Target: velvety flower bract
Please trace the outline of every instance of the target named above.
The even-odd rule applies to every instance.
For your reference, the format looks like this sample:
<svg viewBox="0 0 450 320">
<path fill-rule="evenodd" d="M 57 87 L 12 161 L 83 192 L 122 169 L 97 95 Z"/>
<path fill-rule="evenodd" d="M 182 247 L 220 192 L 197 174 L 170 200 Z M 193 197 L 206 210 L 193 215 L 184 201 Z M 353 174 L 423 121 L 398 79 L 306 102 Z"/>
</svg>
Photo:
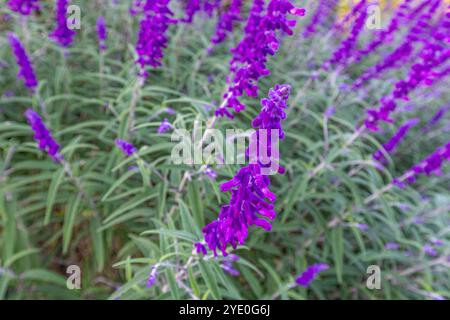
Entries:
<svg viewBox="0 0 450 320">
<path fill-rule="evenodd" d="M 329 265 L 325 263 L 316 263 L 306 268 L 306 270 L 301 273 L 295 280 L 297 284 L 304 287 L 308 287 L 312 281 L 316 278 L 318 274 L 328 269 L 329 269 Z"/>
<path fill-rule="evenodd" d="M 38 83 L 33 67 L 27 54 L 22 44 L 16 35 L 12 33 L 8 33 L 8 38 L 10 45 L 15 57 L 17 64 L 19 68 L 18 77 L 23 80 L 26 87 L 33 90 L 37 87 Z"/>
</svg>

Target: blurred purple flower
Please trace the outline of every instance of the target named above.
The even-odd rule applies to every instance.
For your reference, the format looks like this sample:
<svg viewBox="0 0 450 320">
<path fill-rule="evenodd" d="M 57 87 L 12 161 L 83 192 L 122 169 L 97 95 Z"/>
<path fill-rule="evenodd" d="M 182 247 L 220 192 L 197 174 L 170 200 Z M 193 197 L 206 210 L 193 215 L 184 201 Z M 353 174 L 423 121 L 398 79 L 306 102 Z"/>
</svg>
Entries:
<svg viewBox="0 0 450 320">
<path fill-rule="evenodd" d="M 226 38 L 227 34 L 231 34 L 233 31 L 234 23 L 241 20 L 241 8 L 244 0 L 231 0 L 230 4 L 228 8 L 222 8 L 222 12 L 219 15 L 218 21 L 215 33 L 211 39 L 212 43 L 216 45 L 222 43 Z"/>
<path fill-rule="evenodd" d="M 107 30 L 105 20 L 103 16 L 99 16 L 97 19 L 96 25 L 96 29 L 98 38 L 99 46 L 100 51 L 103 51 L 107 49 L 106 43 L 107 37 Z"/>
<path fill-rule="evenodd" d="M 146 285 L 147 288 L 151 288 L 154 284 L 156 280 L 157 274 L 157 270 L 158 266 L 156 265 L 155 265 L 151 268 L 151 271 L 149 275 L 147 280 Z"/>
<path fill-rule="evenodd" d="M 67 11 L 69 4 L 70 0 L 56 0 L 55 18 L 56 22 L 56 26 L 54 30 L 50 33 L 49 37 L 55 41 L 63 47 L 68 47 L 73 41 L 74 35 L 75 37 L 76 32 L 72 30 L 67 27 Z"/>
<path fill-rule="evenodd" d="M 206 255 L 207 253 L 207 251 L 205 247 L 202 243 L 198 242 L 197 242 L 194 244 L 195 248 L 197 254 L 201 254 Z"/>
<path fill-rule="evenodd" d="M 162 134 L 166 132 L 172 128 L 172 126 L 167 118 L 165 118 L 161 123 L 157 131 L 158 134 Z"/>
<path fill-rule="evenodd" d="M 316 278 L 318 274 L 328 269 L 329 269 L 329 265 L 325 263 L 316 263 L 306 268 L 306 270 L 301 273 L 295 280 L 297 284 L 304 287 L 308 287 L 312 281 Z"/>
<path fill-rule="evenodd" d="M 33 13 L 33 11 L 36 11 L 40 10 L 40 5 L 38 0 L 8 0 L 6 4 L 11 10 L 21 14 L 22 15 L 27 16 Z"/>
<path fill-rule="evenodd" d="M 130 156 L 137 152 L 137 149 L 130 143 L 124 140 L 120 139 L 116 139 L 115 142 L 116 145 L 125 155 L 129 157 Z"/>
<path fill-rule="evenodd" d="M 436 249 L 431 246 L 427 244 L 428 245 L 424 245 L 423 248 L 424 253 L 430 256 L 434 256 L 433 257 L 438 255 L 438 253 Z"/>
<path fill-rule="evenodd" d="M 55 162 L 59 162 L 63 160 L 63 156 L 59 152 L 60 147 L 54 139 L 51 134 L 47 127 L 46 127 L 38 113 L 31 109 L 27 109 L 25 113 L 27 120 L 35 134 L 34 139 L 38 142 L 39 148 L 43 151 L 48 153 L 52 158 Z"/>
<path fill-rule="evenodd" d="M 37 87 L 38 83 L 33 67 L 25 50 L 23 46 L 20 41 L 16 35 L 12 33 L 8 33 L 8 38 L 10 45 L 15 57 L 17 64 L 19 67 L 19 71 L 17 76 L 24 81 L 25 86 L 33 91 Z"/>
</svg>

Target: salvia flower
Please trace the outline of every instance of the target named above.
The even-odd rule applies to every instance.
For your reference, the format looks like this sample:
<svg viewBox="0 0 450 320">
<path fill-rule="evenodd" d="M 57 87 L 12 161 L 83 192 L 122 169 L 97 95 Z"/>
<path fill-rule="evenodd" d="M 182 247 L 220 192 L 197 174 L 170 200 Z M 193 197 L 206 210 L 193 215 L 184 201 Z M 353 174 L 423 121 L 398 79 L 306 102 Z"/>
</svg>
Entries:
<svg viewBox="0 0 450 320">
<path fill-rule="evenodd" d="M 366 70 L 363 74 L 356 79 L 353 84 L 353 88 L 359 88 L 371 79 L 378 78 L 385 72 L 398 66 L 407 61 L 413 55 L 416 42 L 424 41 L 428 38 L 427 32 L 429 32 L 431 25 L 431 21 L 440 4 L 440 0 L 435 0 L 432 4 L 428 11 L 422 14 L 414 25 L 409 31 L 404 40 L 394 51 L 386 56 L 375 65 Z"/>
<path fill-rule="evenodd" d="M 328 269 L 329 269 L 329 265 L 325 263 L 316 263 L 306 268 L 306 270 L 301 273 L 295 280 L 297 284 L 304 287 L 308 287 L 313 280 L 318 276 L 318 274 Z"/>
<path fill-rule="evenodd" d="M 211 179 L 215 179 L 217 176 L 217 172 L 212 169 L 211 167 L 207 166 L 206 167 L 203 172 L 203 173 Z"/>
<path fill-rule="evenodd" d="M 234 25 L 236 22 L 241 20 L 241 8 L 244 0 L 232 0 L 228 8 L 223 8 L 223 12 L 220 13 L 217 24 L 215 33 L 211 40 L 213 44 L 220 44 L 226 39 L 227 35 L 233 32 Z"/>
<path fill-rule="evenodd" d="M 8 0 L 7 5 L 11 10 L 21 14 L 22 15 L 27 16 L 31 14 L 35 11 L 41 10 L 40 9 L 40 5 L 38 0 Z"/>
<path fill-rule="evenodd" d="M 279 42 L 277 32 L 280 32 L 289 36 L 293 34 L 293 28 L 296 24 L 296 20 L 289 20 L 287 16 L 292 15 L 305 16 L 305 10 L 301 8 L 296 8 L 289 0 L 271 0 L 264 15 L 264 0 L 254 0 L 244 31 L 244 37 L 236 47 L 231 50 L 233 55 L 230 64 L 230 70 L 232 75 L 229 79 L 229 87 L 224 96 L 224 103 L 214 112 L 218 116 L 227 116 L 233 119 L 233 114 L 228 109 L 239 112 L 246 107 L 237 99 L 244 94 L 255 98 L 258 94 L 258 87 L 257 82 L 261 77 L 266 76 L 271 73 L 266 66 L 268 56 L 276 53 L 279 47 Z"/>
<path fill-rule="evenodd" d="M 415 118 L 405 122 L 387 142 L 383 144 L 383 149 L 388 153 L 392 153 L 405 137 L 411 128 L 418 124 L 419 123 L 419 119 Z M 382 162 L 386 160 L 382 151 L 378 150 L 374 153 L 373 157 L 375 160 L 380 161 Z"/>
<path fill-rule="evenodd" d="M 158 267 L 159 266 L 155 265 L 151 268 L 151 271 L 147 279 L 146 286 L 148 288 L 150 288 L 155 284 L 157 276 L 157 271 Z"/>
<path fill-rule="evenodd" d="M 19 67 L 18 77 L 22 79 L 26 87 L 33 90 L 37 87 L 38 83 L 33 67 L 25 50 L 23 46 L 17 36 L 12 33 L 8 33 L 8 39 L 12 50 L 16 59 L 17 64 Z"/>
<path fill-rule="evenodd" d="M 160 124 L 160 125 L 157 131 L 158 134 L 162 134 L 166 132 L 172 128 L 172 126 L 167 118 L 165 118 Z"/>
<path fill-rule="evenodd" d="M 444 146 L 440 147 L 417 165 L 415 165 L 409 170 L 401 177 L 393 180 L 393 183 L 399 187 L 404 187 L 405 181 L 409 183 L 415 182 L 417 175 L 424 174 L 428 176 L 432 174 L 441 175 L 441 168 L 445 161 L 450 161 L 450 141 Z"/>
<path fill-rule="evenodd" d="M 231 192 L 231 198 L 229 204 L 221 207 L 218 219 L 210 223 L 203 228 L 204 239 L 210 249 L 216 256 L 219 249 L 225 257 L 227 254 L 226 249 L 229 244 L 234 248 L 245 243 L 246 238 L 248 237 L 249 227 L 254 225 L 270 231 L 272 227 L 269 221 L 273 220 L 276 216 L 273 203 L 276 199 L 276 195 L 269 190 L 270 180 L 268 175 L 263 174 L 262 170 L 264 169 L 257 161 L 241 168 L 231 180 L 220 185 L 221 192 Z M 286 116 L 283 110 L 287 107 L 286 103 L 289 97 L 290 86 L 286 85 L 278 85 L 269 91 L 269 98 L 263 99 L 261 113 L 253 120 L 253 126 L 258 129 L 274 129 L 278 130 L 280 137 L 285 136 L 280 123 Z M 266 148 L 269 148 L 270 142 Z M 282 173 L 283 169 L 278 171 Z"/>
<path fill-rule="evenodd" d="M 60 147 L 56 141 L 55 141 L 50 132 L 43 122 L 43 121 L 39 114 L 32 109 L 27 109 L 25 113 L 27 120 L 35 134 L 34 139 L 38 142 L 39 148 L 43 151 L 48 153 L 52 158 L 55 162 L 59 162 L 64 158 L 59 152 Z"/>
<path fill-rule="evenodd" d="M 431 128 L 439 123 L 446 113 L 450 108 L 450 105 L 439 108 L 438 110 L 428 122 L 422 129 L 422 131 L 427 132 Z"/>
<path fill-rule="evenodd" d="M 324 24 L 328 20 L 330 16 L 333 12 L 339 1 L 340 0 L 319 0 L 315 11 L 309 22 L 305 28 L 303 35 L 306 39 L 316 33 L 318 27 Z"/>
<path fill-rule="evenodd" d="M 141 20 L 136 47 L 136 51 L 138 56 L 136 63 L 140 68 L 140 76 L 147 78 L 149 73 L 145 70 L 146 66 L 150 66 L 154 68 L 161 66 L 163 55 L 163 51 L 167 46 L 168 41 L 167 34 L 169 25 L 176 22 L 171 17 L 173 14 L 169 7 L 170 0 L 147 0 L 142 8 L 144 16 Z"/>
<path fill-rule="evenodd" d="M 339 63 L 345 65 L 351 56 L 354 51 L 360 34 L 363 30 L 366 20 L 368 13 L 365 7 L 368 0 L 361 0 L 356 7 L 360 7 L 359 12 L 355 13 L 357 17 L 356 17 L 352 27 L 349 34 L 347 38 L 342 41 L 340 45 L 332 55 L 332 57 L 325 63 L 324 68 L 327 69 L 329 65 L 334 65 Z"/>
<path fill-rule="evenodd" d="M 107 30 L 105 21 L 104 17 L 100 16 L 97 18 L 96 27 L 97 34 L 99 45 L 100 52 L 101 51 L 103 51 L 107 49 L 106 43 L 107 37 Z"/>
<path fill-rule="evenodd" d="M 130 156 L 137 152 L 137 149 L 130 143 L 124 140 L 120 139 L 116 139 L 115 142 L 116 146 L 127 156 L 129 157 Z"/>
<path fill-rule="evenodd" d="M 213 15 L 214 11 L 220 7 L 221 1 L 222 0 L 187 0 L 186 4 L 185 5 L 185 17 L 181 20 L 184 22 L 189 23 L 193 22 L 194 18 L 197 13 L 204 12 L 210 17 Z"/>
<path fill-rule="evenodd" d="M 56 7 L 55 12 L 56 26 L 52 33 L 49 34 L 50 38 L 57 42 L 60 46 L 64 47 L 68 47 L 73 41 L 73 39 L 76 33 L 75 31 L 68 28 L 67 23 L 67 11 L 69 3 L 69 0 L 56 0 Z"/>
</svg>

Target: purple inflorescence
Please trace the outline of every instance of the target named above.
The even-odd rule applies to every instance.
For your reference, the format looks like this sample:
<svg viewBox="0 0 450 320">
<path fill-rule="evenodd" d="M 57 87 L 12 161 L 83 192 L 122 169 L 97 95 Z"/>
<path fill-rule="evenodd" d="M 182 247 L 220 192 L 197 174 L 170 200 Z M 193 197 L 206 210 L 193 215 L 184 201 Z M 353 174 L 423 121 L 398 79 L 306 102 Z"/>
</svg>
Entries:
<svg viewBox="0 0 450 320">
<path fill-rule="evenodd" d="M 218 219 L 205 226 L 203 230 L 205 241 L 210 249 L 217 255 L 218 248 L 224 256 L 228 255 L 226 251 L 228 244 L 235 248 L 239 244 L 243 245 L 248 235 L 249 226 L 256 225 L 268 231 L 271 230 L 271 224 L 265 219 L 272 220 L 276 217 L 273 203 L 276 199 L 276 195 L 269 190 L 270 180 L 268 176 L 262 173 L 263 168 L 257 161 L 241 168 L 235 176 L 229 181 L 221 184 L 220 188 L 222 192 L 231 192 L 231 199 L 229 204 L 221 207 Z M 253 120 L 253 126 L 258 129 L 272 129 L 279 130 L 280 139 L 284 136 L 280 123 L 285 118 L 285 114 L 283 110 L 287 107 L 286 103 L 289 97 L 290 90 L 290 86 L 286 85 L 278 85 L 271 90 L 267 99 L 263 99 L 261 113 Z M 265 148 L 269 149 L 270 141 Z M 282 173 L 283 169 L 278 171 Z"/>
<path fill-rule="evenodd" d="M 312 281 L 316 278 L 318 274 L 328 269 L 329 269 L 329 265 L 325 263 L 317 263 L 307 267 L 305 271 L 301 273 L 301 275 L 296 278 L 296 283 L 301 286 L 306 287 L 308 287 Z"/>
<path fill-rule="evenodd" d="M 97 34 L 99 45 L 100 52 L 101 51 L 103 51 L 107 49 L 106 43 L 107 37 L 107 30 L 105 21 L 104 17 L 100 16 L 97 18 L 96 27 Z"/>
<path fill-rule="evenodd" d="M 137 152 L 137 149 L 130 143 L 124 140 L 120 139 L 116 139 L 115 142 L 116 146 L 127 156 L 130 156 Z"/>
<path fill-rule="evenodd" d="M 354 81 L 353 88 L 359 88 L 371 79 L 380 77 L 386 71 L 404 63 L 411 57 L 414 52 L 416 42 L 422 42 L 426 41 L 428 37 L 427 33 L 430 29 L 431 25 L 430 21 L 431 21 L 436 11 L 439 7 L 441 0 L 435 0 L 427 12 L 423 13 L 416 22 L 414 26 L 410 30 L 401 44 L 391 53 L 386 56 L 378 63 L 367 70 Z"/>
<path fill-rule="evenodd" d="M 160 124 L 157 131 L 158 134 L 162 134 L 166 132 L 172 128 L 172 126 L 167 118 L 165 118 Z"/>
<path fill-rule="evenodd" d="M 340 45 L 332 55 L 332 57 L 324 64 L 324 68 L 328 68 L 328 66 L 333 65 L 339 64 L 346 65 L 348 61 L 352 55 L 355 49 L 357 42 L 359 36 L 362 31 L 365 24 L 368 13 L 366 9 L 367 0 L 363 0 L 354 8 L 359 8 L 359 11 L 354 12 L 355 20 L 348 36 Z"/>
<path fill-rule="evenodd" d="M 316 33 L 318 27 L 328 20 L 329 17 L 333 12 L 338 3 L 338 0 L 319 0 L 317 7 L 310 21 L 305 28 L 305 30 L 302 35 L 307 38 L 311 36 Z"/>
<path fill-rule="evenodd" d="M 27 16 L 31 14 L 35 11 L 41 10 L 40 9 L 40 5 L 38 0 L 8 0 L 7 5 L 11 10 L 19 13 L 22 15 Z"/>
<path fill-rule="evenodd" d="M 8 33 L 8 39 L 12 50 L 16 59 L 17 64 L 19 67 L 18 77 L 22 79 L 26 87 L 33 90 L 37 87 L 38 83 L 33 67 L 25 50 L 23 46 L 17 36 L 12 33 Z"/>
<path fill-rule="evenodd" d="M 136 62 L 140 68 L 140 76 L 144 77 L 148 77 L 148 73 L 145 69 L 147 65 L 155 68 L 162 65 L 163 51 L 167 46 L 168 41 L 167 34 L 169 25 L 176 22 L 175 20 L 171 18 L 173 14 L 169 7 L 170 0 L 147 0 L 146 2 L 140 1 L 143 4 L 139 7 L 144 15 L 140 22 L 140 27 L 136 47 L 136 51 L 138 55 Z"/>
<path fill-rule="evenodd" d="M 159 266 L 155 265 L 151 268 L 151 272 L 150 272 L 146 282 L 146 286 L 147 288 L 151 288 L 155 283 L 156 282 L 157 272 L 158 267 Z"/>
<path fill-rule="evenodd" d="M 397 178 L 393 180 L 393 183 L 399 187 L 404 187 L 406 181 L 407 183 L 411 183 L 415 182 L 417 175 L 424 174 L 428 176 L 432 174 L 441 175 L 441 168 L 445 161 L 450 161 L 450 141 L 445 146 L 439 147 L 437 150 L 422 161 L 419 164 L 415 165 L 402 176 L 403 178 Z"/>
<path fill-rule="evenodd" d="M 38 142 L 39 148 L 43 151 L 47 152 L 52 158 L 55 162 L 59 162 L 64 158 L 59 152 L 60 147 L 55 141 L 47 127 L 46 127 L 38 113 L 31 109 L 27 109 L 25 113 L 27 120 L 35 134 L 34 139 Z"/>
<path fill-rule="evenodd" d="M 233 114 L 227 109 L 231 109 L 238 113 L 246 107 L 237 99 L 245 93 L 249 96 L 254 97 L 258 96 L 258 87 L 257 82 L 261 77 L 266 76 L 270 73 L 266 66 L 268 55 L 274 55 L 278 49 L 279 45 L 279 41 L 277 37 L 277 32 L 280 31 L 287 35 L 292 35 L 296 20 L 288 20 L 288 15 L 297 15 L 302 16 L 306 13 L 304 9 L 294 7 L 290 1 L 286 0 L 271 0 L 264 15 L 264 0 L 254 0 L 245 28 L 245 33 L 243 38 L 237 46 L 231 50 L 233 55 L 230 64 L 230 70 L 232 75 L 229 79 L 231 82 L 227 91 L 224 96 L 225 102 L 214 112 L 218 116 L 227 116 L 233 119 Z"/>
<path fill-rule="evenodd" d="M 405 122 L 389 140 L 389 141 L 384 144 L 383 145 L 383 149 L 388 153 L 392 153 L 395 149 L 401 142 L 407 134 L 410 129 L 419 123 L 419 119 L 415 118 Z M 378 161 L 384 161 L 386 160 L 382 151 L 378 150 L 374 153 L 373 158 Z"/>
<path fill-rule="evenodd" d="M 213 44 L 217 44 L 221 43 L 226 39 L 227 35 L 233 32 L 234 23 L 241 20 L 241 11 L 243 0 L 232 0 L 228 8 L 223 8 L 223 12 L 219 14 L 218 22 L 216 27 L 216 31 L 214 35 L 211 40 Z"/>
<path fill-rule="evenodd" d="M 68 28 L 67 23 L 67 11 L 69 3 L 69 0 L 56 0 L 56 7 L 55 11 L 56 27 L 49 36 L 60 45 L 63 47 L 67 47 L 71 44 L 76 33 L 75 31 Z"/>
<path fill-rule="evenodd" d="M 200 12 L 204 12 L 209 16 L 211 17 L 213 15 L 214 11 L 220 7 L 222 1 L 220 0 L 187 0 L 186 4 L 185 5 L 185 17 L 181 20 L 184 22 L 189 23 L 193 22 L 195 15 Z"/>
</svg>

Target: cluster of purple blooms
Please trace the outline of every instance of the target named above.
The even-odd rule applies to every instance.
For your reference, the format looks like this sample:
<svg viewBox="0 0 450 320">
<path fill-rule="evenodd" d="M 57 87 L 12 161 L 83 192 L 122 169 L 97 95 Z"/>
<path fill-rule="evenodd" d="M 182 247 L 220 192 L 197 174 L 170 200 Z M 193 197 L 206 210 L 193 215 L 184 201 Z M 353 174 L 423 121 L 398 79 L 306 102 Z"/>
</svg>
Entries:
<svg viewBox="0 0 450 320">
<path fill-rule="evenodd" d="M 301 286 L 306 287 L 308 287 L 312 281 L 316 278 L 318 274 L 329 269 L 329 265 L 325 263 L 317 263 L 310 266 L 301 274 L 296 278 L 296 283 Z"/>
<path fill-rule="evenodd" d="M 17 36 L 12 33 L 8 33 L 8 39 L 13 52 L 16 59 L 17 64 L 19 67 L 18 78 L 22 79 L 26 87 L 33 91 L 37 87 L 38 83 L 33 67 L 25 50 L 23 46 Z"/>
<path fill-rule="evenodd" d="M 243 3 L 243 0 L 232 0 L 228 8 L 223 8 L 219 15 L 215 34 L 214 35 L 211 40 L 212 43 L 217 45 L 221 43 L 226 39 L 227 35 L 233 32 L 234 24 L 242 19 L 241 16 L 241 11 Z"/>
<path fill-rule="evenodd" d="M 446 161 L 450 161 L 450 141 L 444 146 L 438 148 L 435 152 L 430 155 L 418 164 L 413 166 L 412 168 L 403 175 L 403 177 L 406 177 L 406 182 L 410 183 L 414 183 L 416 179 L 417 175 L 424 174 L 428 176 L 432 174 L 441 175 L 441 168 Z M 398 178 L 393 180 L 394 184 L 400 187 L 404 187 L 405 183 L 404 178 Z"/>
<path fill-rule="evenodd" d="M 213 15 L 214 11 L 218 9 L 219 8 L 221 4 L 221 0 L 187 0 L 187 1 L 185 5 L 185 17 L 181 20 L 184 22 L 189 23 L 193 22 L 195 15 L 200 12 L 204 12 L 210 17 Z"/>
<path fill-rule="evenodd" d="M 115 142 L 116 146 L 127 156 L 131 156 L 138 151 L 137 150 L 131 143 L 130 143 L 124 140 L 120 139 L 116 139 Z"/>
<path fill-rule="evenodd" d="M 27 16 L 31 14 L 35 11 L 41 10 L 40 9 L 40 5 L 38 0 L 8 0 L 6 4 L 11 10 L 21 14 L 22 15 Z"/>
<path fill-rule="evenodd" d="M 367 0 L 361 0 L 355 7 L 355 11 L 351 13 L 355 16 L 355 20 L 348 36 L 345 40 L 342 41 L 340 45 L 332 55 L 332 57 L 323 65 L 326 70 L 330 65 L 340 64 L 345 66 L 355 49 L 359 35 L 360 35 L 366 22 L 366 19 L 368 15 L 368 12 L 366 8 Z"/>
<path fill-rule="evenodd" d="M 41 118 L 38 113 L 31 109 L 27 109 L 25 113 L 27 120 L 35 134 L 34 138 L 38 143 L 39 148 L 43 151 L 48 153 L 52 158 L 55 162 L 59 162 L 64 158 L 59 152 L 60 147 L 53 137 Z"/>
<path fill-rule="evenodd" d="M 296 8 L 289 0 L 271 0 L 265 13 L 263 0 L 254 0 L 244 31 L 244 37 L 236 47 L 231 50 L 233 56 L 230 62 L 230 71 L 232 75 L 228 90 L 224 95 L 225 103 L 214 112 L 218 116 L 227 116 L 233 119 L 233 114 L 227 109 L 231 109 L 238 113 L 246 107 L 237 99 L 245 93 L 251 97 L 257 97 L 258 93 L 258 87 L 257 82 L 261 77 L 266 76 L 271 73 L 266 66 L 268 54 L 274 56 L 279 47 L 279 41 L 277 37 L 277 32 L 280 31 L 288 36 L 294 34 L 292 29 L 296 24 L 296 20 L 288 20 L 288 15 L 294 15 L 305 16 L 305 10 L 301 8 Z"/>
<path fill-rule="evenodd" d="M 272 228 L 270 223 L 265 219 L 272 220 L 276 217 L 273 203 L 276 199 L 276 195 L 269 190 L 270 180 L 268 176 L 262 174 L 262 166 L 257 162 L 246 165 L 240 169 L 233 179 L 220 185 L 221 192 L 231 192 L 231 196 L 230 203 L 221 207 L 218 219 L 205 226 L 203 230 L 205 241 L 209 248 L 216 256 L 219 249 L 225 257 L 227 254 L 226 249 L 229 244 L 234 248 L 244 243 L 248 235 L 249 226 L 256 225 L 268 231 Z M 284 111 L 287 107 L 287 102 L 290 92 L 290 85 L 278 85 L 270 91 L 268 99 L 264 99 L 262 103 L 263 106 L 259 115 L 253 120 L 253 126 L 258 129 L 276 129 L 280 130 L 280 138 L 283 139 L 283 132 L 281 128 L 281 122 L 286 116 Z M 197 250 L 203 251 L 201 247 L 197 246 Z"/>
<path fill-rule="evenodd" d="M 56 0 L 56 8 L 55 12 L 56 26 L 55 28 L 49 36 L 52 39 L 64 48 L 70 46 L 76 33 L 75 31 L 68 28 L 67 23 L 67 11 L 69 4 L 70 0 Z"/>
<path fill-rule="evenodd" d="M 140 22 L 140 27 L 136 47 L 136 51 L 138 55 L 136 62 L 140 68 L 140 76 L 147 78 L 149 73 L 144 69 L 148 66 L 156 68 L 162 65 L 163 51 L 167 46 L 168 41 L 167 32 L 170 24 L 176 23 L 176 20 L 172 19 L 173 13 L 169 8 L 169 4 L 170 0 L 150 0 L 144 1 L 140 0 L 135 2 L 135 7 L 140 9 L 132 12 L 139 13 L 140 11 L 143 15 Z"/>
<path fill-rule="evenodd" d="M 107 36 L 107 30 L 105 21 L 104 17 L 100 16 L 97 18 L 96 27 L 97 34 L 99 45 L 99 50 L 102 51 L 106 50 L 107 48 L 106 44 Z"/>
<path fill-rule="evenodd" d="M 303 35 L 306 38 L 310 37 L 316 33 L 318 26 L 323 25 L 334 11 L 339 1 L 337 0 L 319 0 L 316 9 L 309 22 L 306 26 Z"/>
</svg>

